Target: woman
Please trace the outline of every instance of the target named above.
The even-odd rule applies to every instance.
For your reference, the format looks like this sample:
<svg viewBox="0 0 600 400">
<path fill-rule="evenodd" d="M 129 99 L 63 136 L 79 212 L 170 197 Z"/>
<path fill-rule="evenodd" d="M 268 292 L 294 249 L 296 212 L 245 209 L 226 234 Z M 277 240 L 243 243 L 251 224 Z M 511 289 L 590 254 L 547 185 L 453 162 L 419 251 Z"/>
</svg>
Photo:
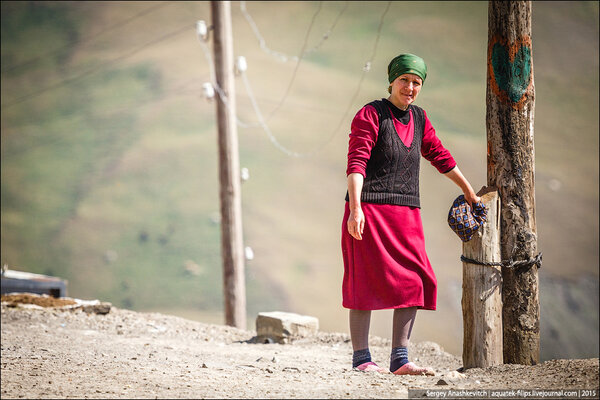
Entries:
<svg viewBox="0 0 600 400">
<path fill-rule="evenodd" d="M 349 144 L 347 173 L 348 191 L 342 230 L 342 250 L 344 262 L 343 295 L 343 306 L 349 309 L 349 320 L 353 351 L 353 368 L 363 371 L 388 372 L 372 362 L 368 344 L 371 309 L 394 309 L 393 318 L 392 347 L 389 372 L 400 375 L 435 374 L 431 368 L 420 367 L 409 361 L 407 349 L 417 309 L 436 310 L 437 281 L 426 253 L 420 210 L 419 185 L 419 163 L 422 155 L 440 172 L 456 183 L 463 190 L 466 200 L 471 204 L 481 201 L 458 168 L 454 159 L 438 139 L 425 111 L 413 104 L 419 94 L 427 75 L 427 67 L 422 58 L 412 54 L 400 54 L 388 64 L 389 97 L 369 103 L 358 111 L 352 122 Z"/>
</svg>

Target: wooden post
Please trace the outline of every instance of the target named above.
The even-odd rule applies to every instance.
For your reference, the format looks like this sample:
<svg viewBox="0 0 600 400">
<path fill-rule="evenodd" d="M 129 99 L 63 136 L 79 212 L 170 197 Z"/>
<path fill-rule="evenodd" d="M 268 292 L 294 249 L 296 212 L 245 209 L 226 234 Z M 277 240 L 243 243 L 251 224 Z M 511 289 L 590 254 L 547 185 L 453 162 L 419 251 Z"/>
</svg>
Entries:
<svg viewBox="0 0 600 400">
<path fill-rule="evenodd" d="M 246 329 L 246 303 L 241 202 L 241 188 L 236 118 L 233 50 L 233 46 L 230 1 L 211 1 L 211 10 L 214 33 L 213 39 L 214 47 L 216 82 L 226 97 L 227 104 L 221 96 L 217 96 L 218 141 L 220 194 L 222 262 L 223 271 L 224 289 L 225 323 L 239 328 Z"/>
<path fill-rule="evenodd" d="M 502 275 L 500 267 L 479 265 L 463 262 L 463 281 L 462 300 L 463 322 L 463 368 L 483 368 L 503 363 L 502 330 Z M 481 229 L 474 235 L 470 241 L 463 243 L 463 255 L 472 260 L 489 263 L 500 262 L 500 199 L 496 188 L 484 188 L 478 193 L 487 208 L 487 220 Z"/>
<path fill-rule="evenodd" d="M 526 261 L 538 256 L 535 212 L 534 165 L 534 85 L 531 32 L 531 1 L 490 1 L 488 9 L 488 29 L 487 113 L 486 119 L 488 147 L 487 172 L 487 185 L 497 187 L 501 197 L 501 255 L 503 260 Z M 538 289 L 539 285 L 537 266 L 529 264 L 518 268 L 502 267 L 503 287 L 503 331 L 504 363 L 532 365 L 539 363 L 539 334 L 540 330 Z"/>
</svg>

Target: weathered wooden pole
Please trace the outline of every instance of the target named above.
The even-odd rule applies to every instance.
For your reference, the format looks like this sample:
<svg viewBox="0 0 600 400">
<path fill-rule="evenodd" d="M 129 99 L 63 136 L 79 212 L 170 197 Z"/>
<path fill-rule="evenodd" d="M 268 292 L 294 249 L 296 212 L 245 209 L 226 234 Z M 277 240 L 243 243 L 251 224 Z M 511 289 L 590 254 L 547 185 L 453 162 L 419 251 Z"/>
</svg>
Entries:
<svg viewBox="0 0 600 400">
<path fill-rule="evenodd" d="M 502 274 L 500 266 L 490 265 L 480 265 L 485 263 L 492 264 L 501 262 L 500 247 L 500 199 L 496 189 L 483 187 L 478 194 L 487 208 L 487 219 L 483 226 L 473 236 L 470 241 L 463 243 L 463 254 L 466 258 L 477 261 L 482 264 L 476 264 L 463 261 L 463 280 L 462 301 L 463 323 L 463 368 L 483 368 L 503 363 L 502 328 Z"/>
<path fill-rule="evenodd" d="M 512 267 L 502 266 L 503 290 L 503 333 L 504 363 L 532 365 L 539 362 L 540 314 L 538 292 L 539 284 L 537 266 L 531 261 L 538 255 L 535 210 L 534 169 L 534 83 L 531 32 L 531 1 L 490 1 L 488 9 L 488 37 L 487 112 L 486 118 L 488 149 L 487 168 L 487 184 L 498 188 L 501 200 L 501 254 L 503 261 L 522 261 L 524 265 Z"/>
<path fill-rule="evenodd" d="M 215 63 L 216 82 L 222 91 L 223 96 L 217 96 L 218 147 L 219 157 L 219 167 L 222 261 L 224 288 L 225 324 L 246 329 L 246 300 L 242 227 L 241 196 L 241 188 L 235 100 L 233 45 L 230 1 L 211 1 L 211 10 L 214 34 L 213 39 Z"/>
</svg>

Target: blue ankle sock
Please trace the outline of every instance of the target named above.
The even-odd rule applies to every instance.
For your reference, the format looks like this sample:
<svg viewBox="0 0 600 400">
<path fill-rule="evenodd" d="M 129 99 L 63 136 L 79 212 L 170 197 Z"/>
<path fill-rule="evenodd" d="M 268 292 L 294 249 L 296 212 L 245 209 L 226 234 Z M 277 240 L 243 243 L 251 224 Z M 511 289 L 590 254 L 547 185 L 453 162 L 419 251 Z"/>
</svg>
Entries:
<svg viewBox="0 0 600 400">
<path fill-rule="evenodd" d="M 353 352 L 353 364 L 352 368 L 355 368 L 364 363 L 372 361 L 371 360 L 371 355 L 369 350 L 368 348 L 366 349 L 358 350 Z"/>
<path fill-rule="evenodd" d="M 390 371 L 393 372 L 409 362 L 408 357 L 408 352 L 407 347 L 398 346 L 392 349 L 390 359 Z"/>
</svg>

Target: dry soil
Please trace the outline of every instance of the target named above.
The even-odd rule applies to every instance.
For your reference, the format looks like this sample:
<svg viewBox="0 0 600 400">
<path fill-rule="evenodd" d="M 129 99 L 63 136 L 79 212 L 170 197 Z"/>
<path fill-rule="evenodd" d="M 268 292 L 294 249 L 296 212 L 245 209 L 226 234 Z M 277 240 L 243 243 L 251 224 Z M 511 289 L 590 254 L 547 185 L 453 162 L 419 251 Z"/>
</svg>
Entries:
<svg viewBox="0 0 600 400">
<path fill-rule="evenodd" d="M 434 342 L 411 343 L 409 354 L 414 362 L 435 368 L 436 376 L 399 376 L 355 371 L 350 368 L 351 346 L 347 334 L 321 332 L 315 336 L 284 345 L 254 343 L 255 332 L 198 322 L 156 313 L 140 313 L 112 307 L 107 314 L 99 314 L 74 304 L 36 305 L 34 301 L 18 301 L 3 296 L 1 315 L 1 398 L 10 398 L 407 398 L 411 389 L 453 389 L 455 394 L 479 392 L 483 398 L 491 393 L 483 390 L 514 390 L 515 395 L 545 390 L 548 398 L 560 398 L 572 392 L 580 397 L 598 397 L 599 379 L 599 358 L 574 360 L 551 360 L 535 366 L 506 365 L 461 371 L 461 358 L 446 352 Z M 372 336 L 370 343 L 374 361 L 387 367 L 390 347 L 389 340 Z"/>
</svg>

